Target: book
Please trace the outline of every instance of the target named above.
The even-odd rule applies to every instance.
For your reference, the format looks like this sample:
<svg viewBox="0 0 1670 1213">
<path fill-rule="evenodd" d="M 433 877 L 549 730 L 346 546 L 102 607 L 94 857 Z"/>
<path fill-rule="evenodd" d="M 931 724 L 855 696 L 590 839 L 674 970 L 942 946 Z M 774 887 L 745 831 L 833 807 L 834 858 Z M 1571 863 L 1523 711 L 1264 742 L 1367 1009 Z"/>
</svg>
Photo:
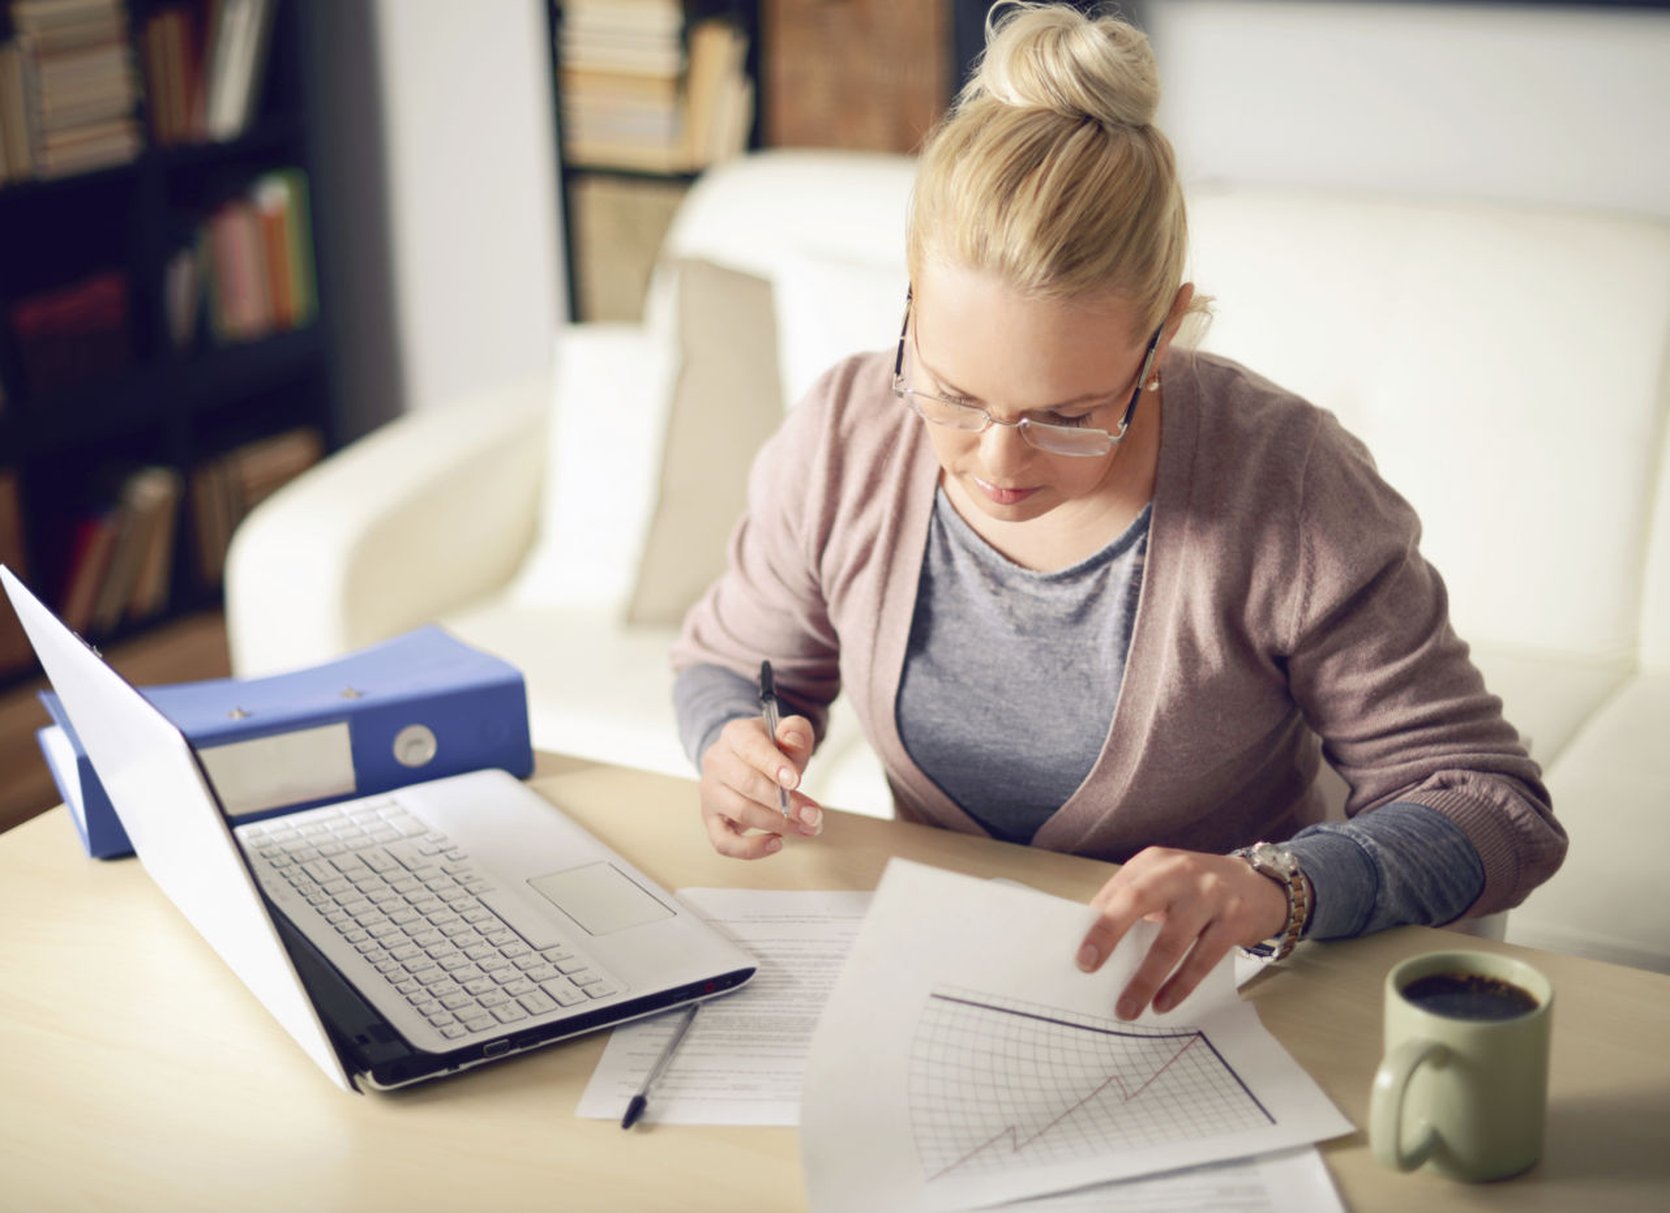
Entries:
<svg viewBox="0 0 1670 1213">
<path fill-rule="evenodd" d="M 218 585 L 223 576 L 226 553 L 236 527 L 258 503 L 324 457 L 323 437 L 311 427 L 298 427 L 240 445 L 198 465 L 190 476 L 190 510 L 199 575 L 206 585 Z"/>
<path fill-rule="evenodd" d="M 200 106 L 196 103 L 200 87 L 200 54 L 193 13 L 184 5 L 176 5 L 154 13 L 146 24 L 142 40 L 145 76 L 149 84 L 150 113 L 152 137 L 159 146 L 171 146 L 200 140 L 203 136 Z"/>
<path fill-rule="evenodd" d="M 748 47 L 747 34 L 733 23 L 719 18 L 698 22 L 691 30 L 686 92 L 688 113 L 686 154 L 692 168 L 701 169 L 730 158 L 745 149 L 752 118 L 752 93 L 745 69 Z"/>
<path fill-rule="evenodd" d="M 203 223 L 196 242 L 195 261 L 203 285 L 210 332 L 215 341 L 225 344 L 246 341 L 309 324 L 317 314 L 317 296 L 307 177 L 301 170 L 285 169 L 265 173 L 253 182 L 245 195 L 225 201 Z M 184 281 L 175 289 L 181 300 L 180 333 L 194 332 L 184 311 L 194 301 Z M 183 263 L 179 275 L 188 273 Z"/>
<path fill-rule="evenodd" d="M 207 233 L 210 329 L 217 342 L 228 344 L 251 340 L 267 335 L 273 328 L 259 224 L 251 205 L 243 198 L 223 204 L 206 222 Z"/>
<path fill-rule="evenodd" d="M 565 0 L 563 7 L 564 30 L 596 30 L 636 32 L 649 36 L 677 38 L 681 33 L 684 17 L 683 0 Z"/>
<path fill-rule="evenodd" d="M 21 579 L 28 580 L 30 563 L 26 544 L 22 492 L 18 475 L 14 470 L 0 470 L 0 563 L 10 567 Z M 8 673 L 26 666 L 32 659 L 32 651 L 26 636 L 10 608 L 0 612 L 0 673 Z"/>
<path fill-rule="evenodd" d="M 218 141 L 234 140 L 246 131 L 254 116 L 265 77 L 275 0 L 220 0 L 213 25 L 213 37 L 205 96 L 205 126 L 208 137 Z"/>
<path fill-rule="evenodd" d="M 77 174 L 133 160 L 144 142 L 135 115 L 141 90 L 128 37 L 128 7 L 119 0 L 36 4 L 23 0 L 14 0 L 11 11 L 17 53 L 15 74 L 22 82 L 22 127 L 29 145 L 30 174 L 48 178 Z M 8 65 L 0 89 L 0 115 L 8 140 L 14 139 L 19 109 L 12 67 Z M 8 172 L 15 177 L 21 158 L 7 145 Z"/>
<path fill-rule="evenodd" d="M 171 466 L 151 469 L 155 479 L 146 507 L 143 550 L 126 606 L 126 615 L 132 621 L 143 621 L 161 614 L 168 603 L 174 563 L 174 553 L 180 502 L 183 492 L 182 477 Z"/>
<path fill-rule="evenodd" d="M 317 308 L 308 188 L 305 173 L 289 168 L 265 174 L 254 183 L 250 196 L 259 221 L 276 325 L 281 329 L 297 328 L 312 321 Z"/>
<path fill-rule="evenodd" d="M 163 466 L 145 466 L 127 473 L 119 483 L 115 508 L 115 534 L 107 568 L 94 601 L 91 622 L 92 631 L 101 635 L 113 631 L 129 614 L 154 546 L 162 542 L 155 534 L 170 515 L 173 501 L 177 499 L 178 472 Z M 145 586 L 147 598 L 156 592 L 153 586 Z M 152 576 L 165 576 L 167 571 L 154 571 Z"/>
<path fill-rule="evenodd" d="M 127 365 L 131 358 L 131 336 L 129 330 L 129 279 L 125 271 L 109 271 L 25 297 L 11 304 L 9 319 L 17 350 L 31 390 L 42 393 L 65 388 Z"/>
<path fill-rule="evenodd" d="M 71 540 L 71 551 L 65 583 L 61 595 L 62 606 L 59 613 L 65 624 L 77 633 L 86 634 L 91 625 L 95 603 L 109 565 L 118 529 L 114 510 L 107 510 L 84 516 L 75 524 Z"/>
<path fill-rule="evenodd" d="M 201 314 L 202 276 L 198 250 L 194 244 L 177 249 L 170 257 L 165 268 L 164 283 L 164 303 L 169 337 L 175 349 L 184 351 L 192 345 L 198 329 L 198 320 Z"/>
<path fill-rule="evenodd" d="M 25 74 L 20 48 L 14 40 L 0 45 L 0 143 L 4 143 L 8 180 L 22 180 L 33 176 L 34 170 L 28 106 L 25 91 Z"/>
</svg>

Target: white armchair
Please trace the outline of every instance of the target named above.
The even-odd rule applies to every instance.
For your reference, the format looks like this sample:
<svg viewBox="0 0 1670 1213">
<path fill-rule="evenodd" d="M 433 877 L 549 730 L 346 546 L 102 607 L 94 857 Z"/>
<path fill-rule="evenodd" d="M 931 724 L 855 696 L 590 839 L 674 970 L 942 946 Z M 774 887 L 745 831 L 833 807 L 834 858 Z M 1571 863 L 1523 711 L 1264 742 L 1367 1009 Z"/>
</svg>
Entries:
<svg viewBox="0 0 1670 1213">
<path fill-rule="evenodd" d="M 1544 768 L 1573 845 L 1566 868 L 1511 916 L 1509 938 L 1670 970 L 1670 908 L 1658 876 L 1670 807 L 1670 770 L 1657 755 L 1670 733 L 1670 437 L 1665 394 L 1670 328 L 1670 228 L 1659 221 L 1220 186 L 1191 191 L 1194 278 L 1219 312 L 1204 342 L 1341 414 L 1423 516 L 1426 551 L 1448 579 L 1456 624 Z M 751 451 L 818 372 L 845 352 L 890 344 L 904 296 L 903 228 L 913 165 L 903 157 L 770 151 L 713 170 L 691 191 L 668 238 L 643 326 L 573 326 L 559 335 L 551 377 L 398 420 L 335 456 L 263 504 L 237 533 L 228 564 L 228 619 L 236 671 L 252 675 L 311 663 L 434 619 L 524 669 L 536 746 L 653 769 L 688 772 L 675 732 L 666 652 L 683 607 L 718 569 Z M 807 788 L 835 806 L 885 814 L 889 799 L 878 767 L 839 703 Z"/>
</svg>

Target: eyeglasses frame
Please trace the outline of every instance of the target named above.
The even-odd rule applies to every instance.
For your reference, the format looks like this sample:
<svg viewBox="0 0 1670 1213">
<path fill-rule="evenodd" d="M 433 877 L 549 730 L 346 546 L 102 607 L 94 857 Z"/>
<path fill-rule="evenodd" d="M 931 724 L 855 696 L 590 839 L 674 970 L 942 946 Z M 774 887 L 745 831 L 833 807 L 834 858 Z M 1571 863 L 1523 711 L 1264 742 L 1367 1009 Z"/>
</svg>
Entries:
<svg viewBox="0 0 1670 1213">
<path fill-rule="evenodd" d="M 1131 396 L 1116 431 L 1078 427 L 1054 426 L 1046 422 L 1037 422 L 1024 417 L 1016 421 L 1001 421 L 979 406 L 947 399 L 909 386 L 904 380 L 903 365 L 913 303 L 913 287 L 907 286 L 905 309 L 896 351 L 892 385 L 892 391 L 926 422 L 957 428 L 944 422 L 937 422 L 923 414 L 909 399 L 914 396 L 927 398 L 950 407 L 980 414 L 986 421 L 979 428 L 959 431 L 967 433 L 983 433 L 993 425 L 1016 428 L 1024 438 L 1028 426 L 1065 430 L 1075 434 L 1100 434 L 1108 440 L 1108 449 L 1100 452 L 1046 452 L 1074 457 L 1099 457 L 1105 455 L 1123 441 L 1132 421 L 1143 390 L 1149 378 L 1165 326 L 1164 320 L 1156 329 L 1147 346 L 1145 357 Z"/>
</svg>

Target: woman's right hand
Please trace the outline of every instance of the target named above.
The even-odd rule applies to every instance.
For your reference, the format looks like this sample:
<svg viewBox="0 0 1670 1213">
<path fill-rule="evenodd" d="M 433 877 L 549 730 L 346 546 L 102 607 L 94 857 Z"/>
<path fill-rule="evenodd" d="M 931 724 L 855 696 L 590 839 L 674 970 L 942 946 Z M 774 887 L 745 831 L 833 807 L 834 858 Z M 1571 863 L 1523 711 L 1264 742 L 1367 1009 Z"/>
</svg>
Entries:
<svg viewBox="0 0 1670 1213">
<path fill-rule="evenodd" d="M 761 717 L 734 718 L 701 758 L 700 801 L 705 828 L 715 850 L 726 856 L 747 859 L 762 858 L 780 851 L 785 833 L 813 837 L 821 831 L 822 810 L 814 800 L 794 790 L 812 752 L 813 729 L 806 717 L 790 715 L 779 722 L 775 746 Z M 785 817 L 779 807 L 778 787 L 790 789 L 791 817 Z"/>
</svg>

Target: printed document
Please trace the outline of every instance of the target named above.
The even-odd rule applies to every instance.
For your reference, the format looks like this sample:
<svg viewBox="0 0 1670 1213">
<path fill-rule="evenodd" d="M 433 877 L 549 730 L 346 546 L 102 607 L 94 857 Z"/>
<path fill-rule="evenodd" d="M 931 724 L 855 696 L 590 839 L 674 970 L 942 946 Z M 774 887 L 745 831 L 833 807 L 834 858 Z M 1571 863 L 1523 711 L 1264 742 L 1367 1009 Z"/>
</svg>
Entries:
<svg viewBox="0 0 1670 1213">
<path fill-rule="evenodd" d="M 819 1213 L 878 1209 L 942 1211 L 982 1208 L 1100 1183 L 1289 1149 L 1352 1131 L 1351 1125 L 1238 998 L 1228 957 L 1173 1011 L 1121 1022 L 1109 1011 L 1159 928 L 1139 922 L 1097 974 L 1084 974 L 1073 961 L 1074 945 L 1097 916 L 1087 905 L 894 859 L 890 864 L 814 1035 L 802 1098 L 802 1153 L 811 1205 Z"/>
<path fill-rule="evenodd" d="M 1348 1213 L 1317 1150 L 1311 1146 L 1225 1163 L 1208 1164 L 1178 1172 L 1108 1183 L 996 1206 L 991 1213 L 1167 1213 Z"/>
<path fill-rule="evenodd" d="M 798 1123 L 803 1070 L 814 1026 L 824 1008 L 871 899 L 870 892 L 765 891 L 734 889 L 683 889 L 678 897 L 759 960 L 758 973 L 743 989 L 706 1003 L 651 1096 L 646 1122 L 668 1124 L 793 1125 Z M 579 1103 L 578 1116 L 618 1120 L 658 1057 L 679 1016 L 675 1013 L 616 1029 Z"/>
</svg>

